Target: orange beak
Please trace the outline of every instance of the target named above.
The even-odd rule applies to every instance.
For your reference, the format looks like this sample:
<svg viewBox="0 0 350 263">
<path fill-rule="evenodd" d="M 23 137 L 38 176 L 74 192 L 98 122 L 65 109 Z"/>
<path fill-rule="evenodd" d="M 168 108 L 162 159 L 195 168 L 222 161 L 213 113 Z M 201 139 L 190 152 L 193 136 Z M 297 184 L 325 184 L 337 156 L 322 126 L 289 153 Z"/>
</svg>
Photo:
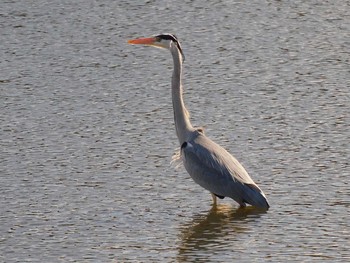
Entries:
<svg viewBox="0 0 350 263">
<path fill-rule="evenodd" d="M 130 40 L 128 40 L 128 43 L 131 44 L 137 44 L 150 45 L 155 44 L 153 43 L 157 40 L 153 37 L 151 38 L 141 38 Z"/>
</svg>

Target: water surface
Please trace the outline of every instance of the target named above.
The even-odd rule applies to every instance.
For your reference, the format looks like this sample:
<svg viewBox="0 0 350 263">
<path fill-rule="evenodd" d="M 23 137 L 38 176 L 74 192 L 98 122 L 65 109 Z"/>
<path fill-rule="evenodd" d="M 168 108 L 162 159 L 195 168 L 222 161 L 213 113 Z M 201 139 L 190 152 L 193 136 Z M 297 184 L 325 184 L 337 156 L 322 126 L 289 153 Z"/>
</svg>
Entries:
<svg viewBox="0 0 350 263">
<path fill-rule="evenodd" d="M 0 12 L 1 40 L 0 51 L 1 163 L 0 208 L 0 259 L 4 262 L 234 262 L 345 262 L 350 260 L 350 210 L 349 163 L 350 155 L 349 78 L 350 22 L 348 1 L 321 2 L 317 1 L 252 1 L 246 2 L 218 1 L 208 4 L 197 1 L 41 1 L 4 1 Z M 163 32 L 174 32 L 181 41 L 186 57 L 184 72 L 185 100 L 195 126 L 204 126 L 208 136 L 226 148 L 240 160 L 268 197 L 271 207 L 266 213 L 250 208 L 241 211 L 232 200 L 224 199 L 216 210 L 212 208 L 210 195 L 194 183 L 181 166 L 177 170 L 169 163 L 178 146 L 173 123 L 170 90 L 172 63 L 170 53 L 161 50 L 126 45 L 127 39 L 153 35 Z"/>
</svg>

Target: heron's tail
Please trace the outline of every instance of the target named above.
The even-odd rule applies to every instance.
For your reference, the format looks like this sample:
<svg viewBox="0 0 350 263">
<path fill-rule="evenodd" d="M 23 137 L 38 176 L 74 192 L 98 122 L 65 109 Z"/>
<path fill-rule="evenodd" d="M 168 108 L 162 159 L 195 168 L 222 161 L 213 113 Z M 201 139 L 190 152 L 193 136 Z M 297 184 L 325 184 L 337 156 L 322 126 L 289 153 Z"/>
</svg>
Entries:
<svg viewBox="0 0 350 263">
<path fill-rule="evenodd" d="M 243 184 L 247 187 L 244 188 L 246 188 L 243 195 L 243 200 L 244 202 L 256 207 L 266 209 L 268 209 L 270 206 L 265 195 L 261 189 L 257 186 L 253 184 Z"/>
</svg>

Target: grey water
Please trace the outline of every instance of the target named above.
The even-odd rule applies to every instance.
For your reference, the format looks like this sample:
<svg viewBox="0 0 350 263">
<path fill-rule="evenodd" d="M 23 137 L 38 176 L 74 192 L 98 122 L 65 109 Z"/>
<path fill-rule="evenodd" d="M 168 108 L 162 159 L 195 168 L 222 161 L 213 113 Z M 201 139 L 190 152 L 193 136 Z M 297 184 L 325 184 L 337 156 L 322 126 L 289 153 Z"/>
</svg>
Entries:
<svg viewBox="0 0 350 263">
<path fill-rule="evenodd" d="M 127 1 L 98 0 L 56 1 L 24 1 L 2 0 L 0 11 L 0 148 L 0 262 L 350 262 L 350 127 L 349 105 L 350 101 L 350 12 L 349 1 L 197 1 Z M 184 98 L 194 126 L 204 126 L 207 135 L 225 148 L 241 161 L 251 176 L 267 195 L 271 208 L 265 213 L 252 208 L 240 209 L 232 199 L 220 200 L 217 209 L 212 207 L 210 194 L 194 183 L 184 169 L 171 164 L 172 157 L 178 148 L 173 121 L 170 87 L 172 60 L 169 52 L 153 48 L 127 45 L 127 39 L 150 36 L 165 32 L 175 33 L 180 40 L 186 57 L 184 68 Z"/>
</svg>

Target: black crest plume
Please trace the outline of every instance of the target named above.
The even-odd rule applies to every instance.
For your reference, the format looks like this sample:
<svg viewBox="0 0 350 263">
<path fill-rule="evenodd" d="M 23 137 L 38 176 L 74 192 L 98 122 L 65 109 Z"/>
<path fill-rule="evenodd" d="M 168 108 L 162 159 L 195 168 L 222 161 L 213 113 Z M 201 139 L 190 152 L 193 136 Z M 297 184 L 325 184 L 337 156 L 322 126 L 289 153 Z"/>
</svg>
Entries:
<svg viewBox="0 0 350 263">
<path fill-rule="evenodd" d="M 183 58 L 183 62 L 185 59 L 185 57 L 182 49 L 180 43 L 177 38 L 174 34 L 165 33 L 158 35 L 155 37 L 166 40 L 171 40 L 175 43 L 176 43 L 177 46 L 180 51 L 181 54 Z"/>
</svg>

